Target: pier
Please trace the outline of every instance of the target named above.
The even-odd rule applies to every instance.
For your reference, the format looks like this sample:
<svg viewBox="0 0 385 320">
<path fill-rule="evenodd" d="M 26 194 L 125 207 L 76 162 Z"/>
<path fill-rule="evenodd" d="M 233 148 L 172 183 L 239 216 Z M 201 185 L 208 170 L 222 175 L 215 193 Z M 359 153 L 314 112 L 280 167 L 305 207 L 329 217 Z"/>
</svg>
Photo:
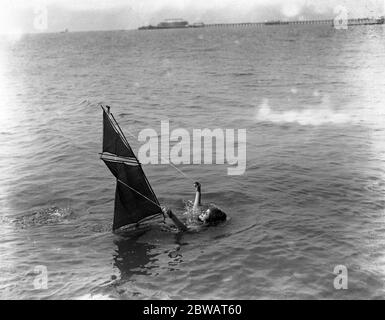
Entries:
<svg viewBox="0 0 385 320">
<path fill-rule="evenodd" d="M 289 25 L 294 25 L 315 24 L 328 24 L 332 25 L 333 24 L 333 20 L 329 19 L 330 20 L 308 20 L 300 21 L 302 20 L 294 21 L 286 21 L 266 22 L 244 23 L 229 23 L 209 24 L 205 24 L 205 27 L 247 27 L 251 26 L 260 27 L 264 26 Z"/>
<path fill-rule="evenodd" d="M 234 27 L 265 27 L 276 26 L 299 25 L 327 25 L 334 26 L 335 20 L 333 19 L 326 19 L 322 20 L 306 20 L 284 21 L 272 21 L 258 22 L 236 23 L 216 23 L 212 24 L 196 23 L 191 25 L 187 24 L 182 27 L 185 28 L 211 28 Z M 385 21 L 384 16 L 379 18 L 362 18 L 348 19 L 347 24 L 348 26 L 369 25 L 382 25 Z M 144 30 L 163 29 L 163 27 L 159 26 L 148 26 L 139 28 L 140 30 Z M 345 22 L 341 19 L 340 22 L 342 24 Z M 173 28 L 172 26 L 167 28 Z M 180 28 L 180 26 L 177 27 Z"/>
<path fill-rule="evenodd" d="M 249 23 L 228 23 L 208 24 L 203 25 L 210 28 L 231 27 L 249 27 L 253 26 L 257 27 L 272 26 L 299 25 L 334 25 L 334 19 L 327 19 L 323 20 L 307 20 L 285 21 L 273 21 Z M 384 24 L 384 18 L 358 18 L 356 19 L 348 19 L 347 24 L 351 26 L 356 25 L 367 25 Z"/>
</svg>

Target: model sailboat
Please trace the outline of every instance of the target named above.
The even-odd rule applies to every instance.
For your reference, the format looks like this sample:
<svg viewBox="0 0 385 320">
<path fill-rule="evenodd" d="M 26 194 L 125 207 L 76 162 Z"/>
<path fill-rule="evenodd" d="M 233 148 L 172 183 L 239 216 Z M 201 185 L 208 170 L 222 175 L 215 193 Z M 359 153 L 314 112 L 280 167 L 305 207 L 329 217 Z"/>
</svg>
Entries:
<svg viewBox="0 0 385 320">
<path fill-rule="evenodd" d="M 101 106 L 103 110 L 103 152 L 100 157 L 105 163 L 111 172 L 116 178 L 115 206 L 114 211 L 113 230 L 149 219 L 154 218 L 162 213 L 159 202 L 144 173 L 142 167 L 130 146 L 120 127 L 112 114 L 109 106 Z"/>
</svg>

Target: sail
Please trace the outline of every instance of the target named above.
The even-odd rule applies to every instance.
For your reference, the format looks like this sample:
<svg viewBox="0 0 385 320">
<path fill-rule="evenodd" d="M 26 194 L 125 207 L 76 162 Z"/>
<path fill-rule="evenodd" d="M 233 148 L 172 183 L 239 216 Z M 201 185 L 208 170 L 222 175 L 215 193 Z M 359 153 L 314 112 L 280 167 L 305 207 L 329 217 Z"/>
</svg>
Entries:
<svg viewBox="0 0 385 320">
<path fill-rule="evenodd" d="M 128 157 L 135 157 L 133 152 L 126 139 L 120 129 L 120 128 L 110 112 L 109 113 L 108 109 L 103 108 L 103 152 L 107 152 L 117 156 Z"/>
<path fill-rule="evenodd" d="M 123 226 L 136 223 L 146 218 L 157 215 L 162 214 L 159 202 L 146 177 L 140 164 L 120 129 L 109 110 L 102 107 L 104 115 L 103 153 L 101 157 L 113 175 L 116 177 L 117 181 L 115 196 L 115 203 L 113 229 L 115 230 Z M 113 143 L 106 141 L 107 137 L 112 137 L 115 139 Z M 119 151 L 119 154 L 112 151 Z M 116 130 L 112 126 L 116 125 Z M 114 132 L 111 131 L 111 126 L 112 128 Z"/>
</svg>

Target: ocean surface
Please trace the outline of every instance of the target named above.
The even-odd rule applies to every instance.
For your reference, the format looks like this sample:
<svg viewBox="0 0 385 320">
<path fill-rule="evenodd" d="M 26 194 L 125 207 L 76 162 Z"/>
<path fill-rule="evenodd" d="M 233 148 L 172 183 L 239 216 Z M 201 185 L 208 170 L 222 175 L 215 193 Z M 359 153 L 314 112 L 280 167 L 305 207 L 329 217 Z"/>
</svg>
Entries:
<svg viewBox="0 0 385 320">
<path fill-rule="evenodd" d="M 328 26 L 306 25 L 145 31 L 123 31 L 25 35 L 0 40 L 0 298 L 5 299 L 294 299 L 384 299 L 385 292 L 385 26 L 361 26 L 338 31 Z M 193 180 L 202 182 L 203 202 L 216 204 L 225 210 L 230 218 L 226 223 L 193 233 L 179 234 L 164 231 L 156 225 L 119 235 L 111 232 L 114 202 L 115 180 L 99 157 L 102 140 L 102 119 L 101 102 L 108 103 L 136 153 L 142 144 L 137 138 L 139 131 L 150 128 L 160 132 L 161 120 L 170 120 L 170 129 L 247 129 L 247 168 L 242 176 L 227 175 L 228 164 L 211 165 L 201 164 L 176 166 L 184 175 L 169 165 L 145 165 L 144 170 L 161 203 L 170 207 L 179 217 L 184 215 L 184 201 L 194 199 Z M 339 265 L 347 266 L 348 290 L 336 290 L 334 268 Z M 47 271 L 47 287 L 39 286 L 41 273 Z"/>
</svg>

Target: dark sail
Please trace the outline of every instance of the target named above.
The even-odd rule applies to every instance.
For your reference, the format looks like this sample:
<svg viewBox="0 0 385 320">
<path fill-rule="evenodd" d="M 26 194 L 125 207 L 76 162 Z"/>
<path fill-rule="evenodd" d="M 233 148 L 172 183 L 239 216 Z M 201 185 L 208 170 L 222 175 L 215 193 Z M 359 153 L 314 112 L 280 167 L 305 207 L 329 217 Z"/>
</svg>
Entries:
<svg viewBox="0 0 385 320">
<path fill-rule="evenodd" d="M 107 110 L 103 108 L 103 152 L 107 152 L 117 156 L 128 157 L 135 157 L 135 156 L 132 150 L 111 113 Z"/>
<path fill-rule="evenodd" d="M 115 120 L 109 110 L 102 106 L 103 110 L 104 129 L 103 142 L 103 153 L 101 158 L 105 163 L 117 180 L 115 196 L 115 203 L 113 229 L 115 230 L 123 226 L 138 222 L 146 218 L 157 215 L 162 214 L 159 202 L 150 185 L 144 173 L 140 164 Z M 111 138 L 113 142 L 105 140 Z"/>
</svg>

